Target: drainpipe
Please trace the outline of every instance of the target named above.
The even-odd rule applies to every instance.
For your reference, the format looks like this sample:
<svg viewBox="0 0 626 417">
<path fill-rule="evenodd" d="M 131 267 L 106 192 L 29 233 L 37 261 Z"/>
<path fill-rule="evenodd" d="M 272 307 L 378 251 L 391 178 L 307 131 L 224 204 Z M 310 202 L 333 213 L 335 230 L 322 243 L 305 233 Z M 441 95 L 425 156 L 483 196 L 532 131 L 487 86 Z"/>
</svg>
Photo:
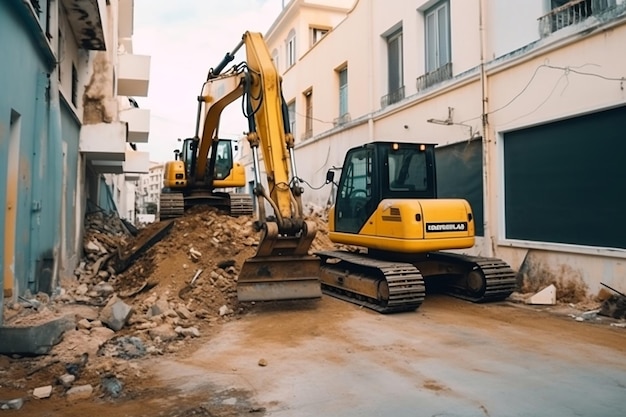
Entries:
<svg viewBox="0 0 626 417">
<path fill-rule="evenodd" d="M 481 113 L 482 127 L 483 163 L 483 213 L 484 237 L 485 241 L 482 248 L 485 256 L 489 257 L 495 255 L 495 240 L 491 225 L 491 173 L 490 148 L 491 146 L 488 116 L 489 109 L 488 104 L 488 83 L 485 65 L 486 36 L 485 27 L 486 0 L 479 0 L 479 21 L 480 43 L 480 72 L 481 92 L 482 114 Z"/>
<path fill-rule="evenodd" d="M 368 129 L 368 141 L 371 142 L 374 140 L 374 126 L 373 113 L 375 108 L 374 101 L 374 89 L 373 82 L 374 84 L 373 69 L 374 65 L 373 56 L 374 43 L 373 28 L 374 28 L 373 21 L 373 0 L 368 0 L 368 26 L 369 24 L 368 33 L 369 38 L 368 47 L 368 99 L 369 106 Z"/>
</svg>

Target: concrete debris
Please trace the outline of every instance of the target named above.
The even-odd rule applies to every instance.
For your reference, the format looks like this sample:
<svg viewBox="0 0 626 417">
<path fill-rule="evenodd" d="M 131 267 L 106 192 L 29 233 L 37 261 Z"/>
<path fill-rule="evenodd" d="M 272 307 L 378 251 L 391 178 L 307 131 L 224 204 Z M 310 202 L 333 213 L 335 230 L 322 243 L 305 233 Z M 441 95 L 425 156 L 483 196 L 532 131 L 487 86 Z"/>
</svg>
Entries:
<svg viewBox="0 0 626 417">
<path fill-rule="evenodd" d="M 57 378 L 58 383 L 64 387 L 65 389 L 70 388 L 76 379 L 76 376 L 72 375 L 73 374 L 66 373 Z"/>
<path fill-rule="evenodd" d="M 102 389 L 113 398 L 118 398 L 122 392 L 123 388 L 123 382 L 117 378 L 113 376 L 109 376 L 102 378 L 101 383 Z"/>
<path fill-rule="evenodd" d="M 49 385 L 47 386 L 39 387 L 34 389 L 33 392 L 33 397 L 39 399 L 43 399 L 48 398 L 51 396 L 52 392 L 52 387 L 53 386 Z"/>
<path fill-rule="evenodd" d="M 189 250 L 189 254 L 191 258 L 193 261 L 197 261 L 202 257 L 202 253 L 191 247 Z"/>
<path fill-rule="evenodd" d="M 21 397 L 16 399 L 5 401 L 0 401 L 0 409 L 3 410 L 17 410 L 21 409 L 24 403 L 24 401 Z"/>
<path fill-rule="evenodd" d="M 236 292 L 236 278 L 244 260 L 255 254 L 259 236 L 253 227 L 253 219 L 247 216 L 231 217 L 209 207 L 200 206 L 192 208 L 182 217 L 175 220 L 168 234 L 128 264 L 125 270 L 117 269 L 120 248 L 134 248 L 140 240 L 129 233 L 117 216 L 97 213 L 86 216 L 83 243 L 84 255 L 71 275 L 62 278 L 51 295 L 26 293 L 16 302 L 5 304 L 5 324 L 22 324 L 19 335 L 10 336 L 0 328 L 0 350 L 4 345 L 8 354 L 28 354 L 28 370 L 34 378 L 25 380 L 24 390 L 47 385 L 52 374 L 58 389 L 67 390 L 67 400 L 75 400 L 93 397 L 94 386 L 110 397 L 124 394 L 116 382 L 128 384 L 127 376 L 139 377 L 142 371 L 131 362 L 146 355 L 160 355 L 177 352 L 195 339 L 209 333 L 212 327 L 235 319 L 255 303 L 239 304 Z M 332 248 L 323 221 L 319 221 L 318 233 L 310 252 Z M 54 330 L 40 324 L 56 320 L 59 315 L 70 317 L 66 323 L 54 322 Z M 28 350 L 21 343 L 33 337 L 29 332 L 37 333 L 37 340 L 30 340 Z M 13 369 L 21 359 L 14 359 Z M 9 407 L 6 401 L 1 403 L 3 408 Z M 16 399 L 12 407 L 21 404 Z M 51 372 L 39 372 L 45 368 Z"/>
<path fill-rule="evenodd" d="M 122 329 L 126 324 L 133 313 L 133 308 L 115 296 L 113 296 L 102 310 L 100 314 L 100 320 L 113 330 L 118 331 Z"/>
<path fill-rule="evenodd" d="M 89 384 L 83 385 L 75 386 L 69 389 L 66 393 L 66 398 L 70 401 L 74 401 L 82 399 L 86 399 L 90 398 L 93 393 L 93 387 Z"/>
<path fill-rule="evenodd" d="M 225 305 L 224 305 L 219 308 L 219 314 L 220 316 L 224 316 L 228 315 L 233 314 L 233 310 L 227 306 Z"/>
<path fill-rule="evenodd" d="M 535 294 L 526 300 L 526 304 L 543 305 L 556 305 L 556 287 L 552 284 Z"/>
<path fill-rule="evenodd" d="M 612 295 L 601 304 L 600 310 L 598 314 L 616 319 L 626 319 L 626 297 L 621 295 Z"/>
<path fill-rule="evenodd" d="M 179 326 L 175 328 L 175 332 L 180 335 L 186 337 L 188 336 L 193 337 L 200 337 L 200 333 L 198 329 L 194 327 L 184 328 L 180 326 Z"/>
<path fill-rule="evenodd" d="M 615 327 L 622 328 L 626 328 L 626 323 L 611 323 L 610 326 Z"/>
</svg>

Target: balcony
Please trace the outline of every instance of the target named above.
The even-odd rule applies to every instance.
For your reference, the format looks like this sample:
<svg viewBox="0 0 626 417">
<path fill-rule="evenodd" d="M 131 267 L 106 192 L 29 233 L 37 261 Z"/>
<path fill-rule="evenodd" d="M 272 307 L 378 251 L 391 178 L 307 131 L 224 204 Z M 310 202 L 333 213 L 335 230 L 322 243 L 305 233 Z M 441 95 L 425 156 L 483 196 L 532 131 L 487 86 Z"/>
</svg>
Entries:
<svg viewBox="0 0 626 417">
<path fill-rule="evenodd" d="M 103 51 L 107 49 L 105 30 L 108 24 L 106 21 L 106 0 L 62 0 L 72 32 L 78 45 L 82 48 L 88 50 L 98 50 Z"/>
<path fill-rule="evenodd" d="M 140 178 L 140 174 L 148 174 L 150 165 L 149 152 L 142 152 L 130 150 L 126 150 L 126 158 L 123 164 L 123 171 L 125 175 L 125 181 L 138 181 Z"/>
<path fill-rule="evenodd" d="M 128 133 L 127 142 L 134 143 L 147 143 L 148 141 L 150 126 L 150 110 L 137 108 L 130 108 L 120 111 L 119 115 L 120 121 L 128 123 Z"/>
<path fill-rule="evenodd" d="M 398 102 L 404 99 L 405 97 L 405 87 L 403 86 L 396 90 L 386 95 L 381 98 L 381 106 L 382 108 L 387 107 L 387 106 Z"/>
<path fill-rule="evenodd" d="M 553 9 L 547 14 L 539 18 L 539 31 L 541 39 L 559 30 L 569 26 L 575 25 L 583 21 L 592 16 L 596 16 L 610 9 L 615 8 L 616 4 L 616 0 L 573 0 Z M 617 3 L 622 3 L 622 0 L 617 0 Z"/>
<path fill-rule="evenodd" d="M 150 70 L 150 56 L 145 55 L 123 54 L 118 56 L 118 95 L 127 96 L 147 97 L 148 93 Z"/>
<path fill-rule="evenodd" d="M 344 113 L 344 114 L 333 120 L 333 127 L 335 127 L 343 125 L 350 122 L 351 120 L 351 118 L 350 113 Z"/>
<path fill-rule="evenodd" d="M 416 88 L 418 92 L 422 91 L 430 87 L 452 78 L 452 63 L 450 62 L 445 64 L 433 71 L 427 73 L 421 76 L 416 79 Z"/>
<path fill-rule="evenodd" d="M 117 122 L 115 123 L 102 123 L 83 125 L 80 131 L 79 146 L 79 150 L 88 160 L 95 161 L 118 161 L 121 169 L 121 164 L 125 159 L 127 130 L 126 123 Z"/>
</svg>

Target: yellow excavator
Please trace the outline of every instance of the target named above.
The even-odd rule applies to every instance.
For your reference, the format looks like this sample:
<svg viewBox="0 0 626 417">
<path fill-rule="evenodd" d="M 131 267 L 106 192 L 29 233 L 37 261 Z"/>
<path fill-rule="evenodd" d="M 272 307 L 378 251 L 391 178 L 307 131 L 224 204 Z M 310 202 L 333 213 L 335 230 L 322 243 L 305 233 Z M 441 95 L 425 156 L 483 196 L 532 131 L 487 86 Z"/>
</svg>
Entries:
<svg viewBox="0 0 626 417">
<path fill-rule="evenodd" d="M 321 259 L 321 280 L 324 293 L 385 313 L 416 310 L 425 298 L 425 281 L 452 295 L 475 302 L 499 301 L 508 297 L 516 287 L 516 275 L 509 265 L 497 258 L 471 256 L 442 251 L 469 248 L 474 245 L 474 219 L 470 204 L 464 199 L 437 199 L 434 144 L 422 143 L 373 142 L 348 150 L 337 186 L 335 202 L 329 213 L 329 237 L 333 242 L 367 249 L 356 251 L 335 250 L 316 253 Z M 327 183 L 334 183 L 334 170 L 327 173 Z"/>
<path fill-rule="evenodd" d="M 185 209 L 195 205 L 210 205 L 227 212 L 232 216 L 253 215 L 253 200 L 251 195 L 226 190 L 247 186 L 244 167 L 238 162 L 234 161 L 234 152 L 237 146 L 232 140 L 219 138 L 218 132 L 220 116 L 223 108 L 233 100 L 225 91 L 236 94 L 241 91 L 237 78 L 232 76 L 214 80 L 210 79 L 203 84 L 201 94 L 198 99 L 195 137 L 184 139 L 181 149 L 174 150 L 175 158 L 164 165 L 163 186 L 160 194 L 159 215 L 160 221 L 182 216 Z M 200 128 L 203 123 L 203 130 L 200 136 Z"/>
<path fill-rule="evenodd" d="M 254 224 L 261 235 L 256 255 L 244 262 L 237 280 L 237 292 L 239 301 L 257 301 L 318 298 L 322 296 L 319 274 L 320 259 L 307 253 L 316 234 L 316 223 L 304 219 L 302 200 L 303 189 L 296 172 L 293 135 L 290 131 L 287 105 L 282 94 L 281 81 L 261 33 L 246 32 L 237 46 L 214 68 L 210 70 L 204 86 L 201 101 L 207 105 L 202 138 L 198 146 L 203 147 L 209 141 L 219 153 L 220 142 L 210 138 L 215 138 L 222 110 L 236 99 L 242 98 L 242 107 L 248 123 L 247 140 L 250 146 L 254 168 L 257 219 Z M 224 71 L 235 55 L 245 45 L 246 60 Z M 206 167 L 199 166 L 195 172 L 215 172 L 212 157 Z M 265 176 L 264 181 L 261 174 L 259 147 L 262 153 Z M 218 185 L 217 178 L 213 179 L 213 186 Z M 206 155 L 206 150 L 202 150 L 199 155 Z"/>
</svg>

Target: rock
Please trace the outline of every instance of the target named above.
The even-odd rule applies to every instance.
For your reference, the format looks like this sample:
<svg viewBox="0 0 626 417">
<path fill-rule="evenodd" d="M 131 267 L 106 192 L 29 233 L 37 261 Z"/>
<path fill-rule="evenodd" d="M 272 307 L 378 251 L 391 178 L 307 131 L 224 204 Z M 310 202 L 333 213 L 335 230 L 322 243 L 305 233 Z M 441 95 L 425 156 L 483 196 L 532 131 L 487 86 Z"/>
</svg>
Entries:
<svg viewBox="0 0 626 417">
<path fill-rule="evenodd" d="M 71 401 L 82 399 L 86 399 L 90 398 L 93 392 L 93 387 L 89 384 L 81 385 L 70 388 L 66 393 L 66 398 Z"/>
<path fill-rule="evenodd" d="M 154 340 L 158 339 L 163 342 L 169 341 L 178 338 L 178 335 L 172 327 L 168 324 L 164 324 L 148 330 L 149 337 Z"/>
<path fill-rule="evenodd" d="M 81 284 L 76 288 L 75 293 L 77 295 L 85 295 L 89 290 L 88 286 L 85 284 Z"/>
<path fill-rule="evenodd" d="M 90 322 L 86 319 L 82 319 L 77 322 L 77 327 L 80 331 L 80 329 L 84 329 L 88 330 L 91 329 L 92 326 Z"/>
<path fill-rule="evenodd" d="M 202 257 L 202 253 L 196 250 L 192 247 L 189 250 L 189 254 L 191 258 L 193 261 L 197 261 Z"/>
<path fill-rule="evenodd" d="M 157 316 L 163 314 L 164 314 L 170 310 L 169 302 L 164 298 L 159 298 L 154 305 L 151 306 L 148 313 L 151 316 Z"/>
<path fill-rule="evenodd" d="M 21 409 L 25 401 L 21 398 L 11 400 L 7 401 L 0 401 L 0 409 L 5 410 L 11 410 L 9 409 L 17 410 Z"/>
<path fill-rule="evenodd" d="M 258 364 L 260 367 L 264 367 L 268 365 L 268 362 L 264 359 L 263 358 L 259 360 Z"/>
<path fill-rule="evenodd" d="M 58 382 L 65 388 L 70 388 L 76 379 L 76 377 L 75 376 L 68 373 L 65 374 L 58 377 Z"/>
<path fill-rule="evenodd" d="M 117 377 L 109 376 L 111 377 L 106 377 L 102 379 L 101 383 L 103 390 L 107 393 L 112 397 L 115 398 L 119 397 L 123 389 L 123 383 Z"/>
<path fill-rule="evenodd" d="M 33 397 L 40 399 L 49 398 L 51 395 L 52 391 L 52 387 L 53 386 L 49 385 L 47 386 L 39 387 L 34 389 L 33 392 Z"/>
<path fill-rule="evenodd" d="M 100 320 L 113 330 L 118 331 L 122 329 L 134 312 L 131 307 L 115 296 L 113 296 L 102 310 L 100 314 Z"/>
<path fill-rule="evenodd" d="M 179 306 L 179 307 L 175 309 L 176 312 L 180 318 L 188 320 L 192 318 L 193 315 L 192 314 L 187 308 L 183 306 Z"/>
<path fill-rule="evenodd" d="M 183 336 L 200 337 L 200 333 L 198 329 L 194 327 L 184 328 L 180 326 L 179 326 L 175 328 L 175 332 L 178 334 Z"/>
<path fill-rule="evenodd" d="M 219 308 L 219 315 L 222 316 L 233 314 L 233 310 L 228 307 L 229 306 L 224 305 Z"/>
</svg>

